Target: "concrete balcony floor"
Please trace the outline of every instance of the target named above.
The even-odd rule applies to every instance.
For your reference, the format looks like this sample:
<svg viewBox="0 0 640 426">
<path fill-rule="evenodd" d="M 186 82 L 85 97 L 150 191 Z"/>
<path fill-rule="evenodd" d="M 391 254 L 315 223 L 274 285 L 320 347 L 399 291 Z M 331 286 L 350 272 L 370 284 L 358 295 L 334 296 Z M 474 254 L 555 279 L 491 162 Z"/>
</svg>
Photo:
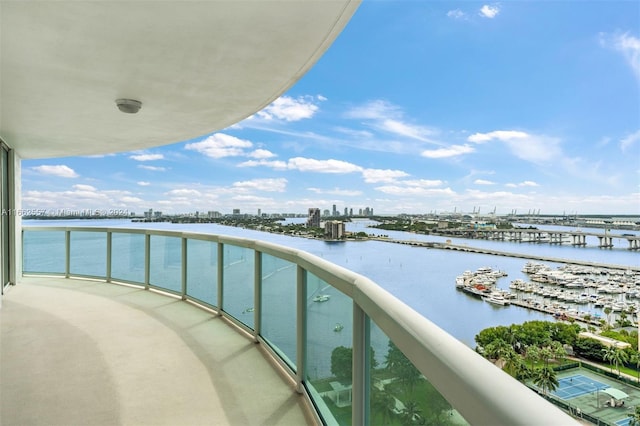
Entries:
<svg viewBox="0 0 640 426">
<path fill-rule="evenodd" d="M 142 289 L 87 280 L 25 277 L 22 282 L 5 293 L 0 310 L 0 425 L 303 425 L 312 422 L 305 400 L 295 392 L 293 383 L 265 355 L 258 345 L 223 319 L 183 301 Z"/>
</svg>

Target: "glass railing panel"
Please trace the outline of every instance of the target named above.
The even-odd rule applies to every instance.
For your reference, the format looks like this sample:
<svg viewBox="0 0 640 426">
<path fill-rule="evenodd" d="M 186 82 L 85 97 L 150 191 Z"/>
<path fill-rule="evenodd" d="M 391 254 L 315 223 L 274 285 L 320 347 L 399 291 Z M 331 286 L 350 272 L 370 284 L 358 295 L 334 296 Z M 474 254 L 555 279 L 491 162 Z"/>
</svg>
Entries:
<svg viewBox="0 0 640 426">
<path fill-rule="evenodd" d="M 107 243 L 107 236 L 106 232 L 97 232 L 71 231 L 70 236 L 70 274 L 97 277 L 106 277 Z"/>
<path fill-rule="evenodd" d="M 394 424 L 403 425 L 407 424 L 462 425 L 469 424 L 433 386 L 380 329 L 372 320 L 370 334 L 372 361 L 370 367 L 370 408 L 369 419 L 371 424 Z"/>
<path fill-rule="evenodd" d="M 66 255 L 65 230 L 58 231 L 24 231 L 23 236 L 23 273 L 42 273 L 65 274 L 65 270 L 66 266 L 65 261 Z"/>
<path fill-rule="evenodd" d="M 296 308 L 297 268 L 296 264 L 263 253 L 262 258 L 262 310 L 261 335 L 274 349 L 287 364 L 295 371 L 295 363 L 297 354 L 296 345 Z"/>
<path fill-rule="evenodd" d="M 150 236 L 150 274 L 149 281 L 150 285 L 178 293 L 182 292 L 182 239 L 177 237 L 156 235 Z"/>
<path fill-rule="evenodd" d="M 255 274 L 254 267 L 255 263 L 254 258 L 254 251 L 251 249 L 225 244 L 223 256 L 224 260 L 223 271 L 223 310 L 244 324 L 253 329 L 254 327 L 254 286 Z"/>
<path fill-rule="evenodd" d="M 192 297 L 213 306 L 217 306 L 218 303 L 217 298 L 218 281 L 217 277 L 218 261 L 218 243 L 202 240 L 190 239 L 187 243 L 187 294 Z"/>
<path fill-rule="evenodd" d="M 119 233 L 114 232 L 112 235 L 112 251 L 111 276 L 113 280 L 143 284 L 145 283 L 145 234 L 139 234 Z"/>
<path fill-rule="evenodd" d="M 311 273 L 307 273 L 307 317 L 306 368 L 305 375 L 310 393 L 322 416 L 328 424 L 350 425 L 352 417 L 351 403 L 352 391 L 352 366 L 353 300 Z"/>
</svg>

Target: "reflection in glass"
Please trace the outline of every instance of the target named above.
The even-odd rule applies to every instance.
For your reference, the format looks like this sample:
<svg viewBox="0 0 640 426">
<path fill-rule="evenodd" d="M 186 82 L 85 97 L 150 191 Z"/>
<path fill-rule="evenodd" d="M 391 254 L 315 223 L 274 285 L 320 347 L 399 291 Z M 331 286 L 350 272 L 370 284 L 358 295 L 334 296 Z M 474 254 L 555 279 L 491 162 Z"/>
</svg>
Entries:
<svg viewBox="0 0 640 426">
<path fill-rule="evenodd" d="M 32 231 L 25 231 L 23 235 L 23 271 L 26 273 L 49 273 L 64 274 L 66 266 L 65 263 L 66 254 L 65 243 L 65 231 L 44 231 L 40 232 Z"/>
<path fill-rule="evenodd" d="M 352 300 L 313 274 L 307 272 L 307 321 L 306 368 L 305 375 L 310 393 L 325 420 L 332 419 L 343 425 L 351 425 L 352 370 L 351 363 L 352 357 L 353 311 Z"/>
<path fill-rule="evenodd" d="M 145 234 L 116 233 L 112 233 L 112 253 L 111 276 L 114 281 L 119 281 L 144 284 L 145 280 L 144 262 L 145 258 Z"/>
<path fill-rule="evenodd" d="M 375 357 L 370 369 L 371 379 L 370 402 L 370 424 L 397 424 L 406 425 L 417 424 L 462 425 L 467 424 L 457 411 L 453 409 L 449 403 L 425 378 L 420 372 L 372 321 L 371 326 L 371 350 Z"/>
<path fill-rule="evenodd" d="M 254 317 L 253 312 L 254 308 L 254 250 L 225 244 L 223 254 L 224 258 L 223 273 L 223 310 L 249 327 L 254 328 Z"/>
<path fill-rule="evenodd" d="M 150 276 L 149 283 L 154 286 L 180 293 L 182 290 L 182 271 L 181 267 L 182 261 L 182 239 L 177 237 L 162 236 L 152 235 L 150 242 Z"/>
<path fill-rule="evenodd" d="M 96 232 L 72 231 L 70 234 L 70 274 L 97 277 L 106 277 L 107 240 L 107 234 L 104 232 Z"/>
<path fill-rule="evenodd" d="M 217 271 L 218 265 L 217 252 L 217 243 L 209 241 L 190 239 L 187 244 L 187 293 L 188 295 L 212 306 L 217 306 L 217 292 L 218 284 Z"/>
<path fill-rule="evenodd" d="M 296 294 L 297 268 L 295 264 L 263 253 L 262 258 L 262 337 L 272 346 L 294 371 L 297 353 L 296 348 Z"/>
</svg>

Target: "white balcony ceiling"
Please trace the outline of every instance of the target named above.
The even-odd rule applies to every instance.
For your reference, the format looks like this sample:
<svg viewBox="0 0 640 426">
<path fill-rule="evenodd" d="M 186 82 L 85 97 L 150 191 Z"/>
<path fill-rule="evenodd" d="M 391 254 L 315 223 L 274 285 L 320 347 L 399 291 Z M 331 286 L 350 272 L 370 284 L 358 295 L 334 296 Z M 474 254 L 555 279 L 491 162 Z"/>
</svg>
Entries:
<svg viewBox="0 0 640 426">
<path fill-rule="evenodd" d="M 293 85 L 319 58 L 335 39 L 356 10 L 359 1 L 346 0 L 246 1 L 12 1 L 0 0 L 0 137 L 24 159 L 96 154 L 148 148 L 194 138 L 229 126 L 262 109 Z M 115 100 L 121 98 L 137 99 L 143 103 L 138 114 L 124 114 L 117 109 Z"/>
</svg>

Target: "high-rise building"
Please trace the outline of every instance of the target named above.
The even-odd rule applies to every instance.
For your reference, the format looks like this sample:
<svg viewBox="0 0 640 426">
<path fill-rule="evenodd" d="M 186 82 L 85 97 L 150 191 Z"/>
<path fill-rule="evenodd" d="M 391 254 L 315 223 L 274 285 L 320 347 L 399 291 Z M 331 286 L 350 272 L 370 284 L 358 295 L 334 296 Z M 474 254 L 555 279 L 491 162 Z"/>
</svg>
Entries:
<svg viewBox="0 0 640 426">
<path fill-rule="evenodd" d="M 312 227 L 319 228 L 320 226 L 320 209 L 318 208 L 309 208 L 308 210 L 307 227 Z"/>
<path fill-rule="evenodd" d="M 325 222 L 325 236 L 330 239 L 334 239 L 335 240 L 343 238 L 345 234 L 345 223 L 341 221 L 334 220 Z"/>
</svg>

